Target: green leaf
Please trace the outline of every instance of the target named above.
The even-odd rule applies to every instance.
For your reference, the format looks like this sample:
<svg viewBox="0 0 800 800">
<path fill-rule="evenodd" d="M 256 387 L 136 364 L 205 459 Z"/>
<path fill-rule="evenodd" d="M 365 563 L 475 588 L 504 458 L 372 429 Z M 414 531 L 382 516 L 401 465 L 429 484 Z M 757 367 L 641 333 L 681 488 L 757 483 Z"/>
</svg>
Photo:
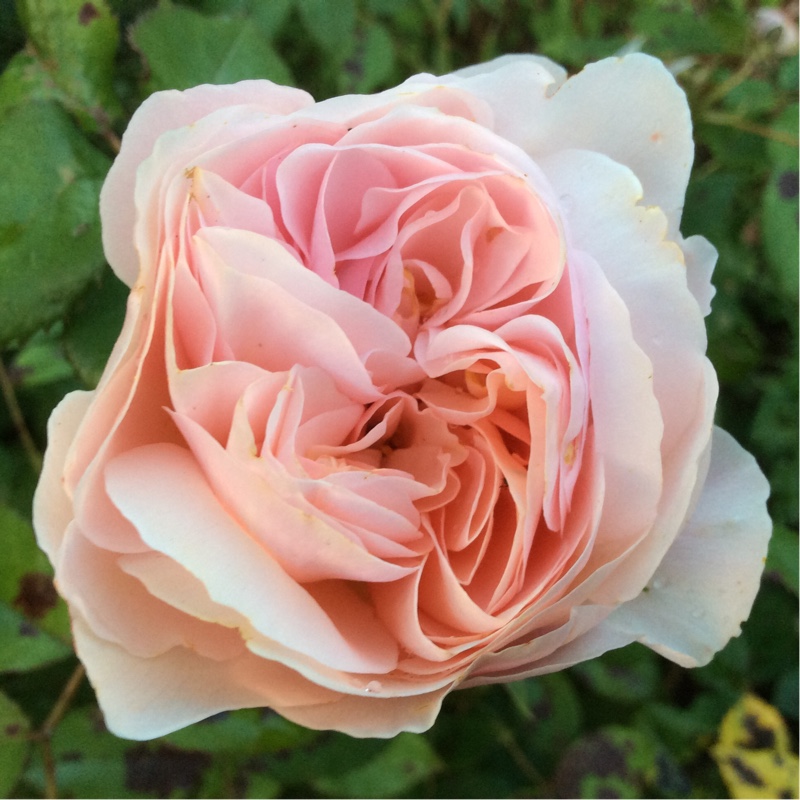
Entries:
<svg viewBox="0 0 800 800">
<path fill-rule="evenodd" d="M 73 374 L 70 364 L 65 360 L 56 343 L 44 334 L 35 334 L 13 360 L 13 369 L 19 377 L 17 383 L 20 389 L 25 390 L 35 389 L 56 382 L 60 382 L 71 378 Z"/>
<path fill-rule="evenodd" d="M 77 132 L 64 112 L 53 103 L 32 103 L 8 109 L 0 120 L 0 172 L 3 176 L 3 191 L 0 195 L 0 345 L 25 336 L 60 316 L 102 266 L 103 260 L 97 204 L 100 187 L 109 162 Z"/>
<path fill-rule="evenodd" d="M 796 95 L 798 90 L 799 76 L 798 54 L 797 53 L 787 58 L 783 59 L 779 69 L 778 84 L 781 89 Z"/>
<path fill-rule="evenodd" d="M 66 605 L 58 596 L 52 581 L 52 571 L 46 556 L 39 550 L 30 524 L 11 509 L 0 507 L 0 539 L 3 543 L 3 567 L 0 571 L 0 672 L 20 671 L 40 667 L 70 655 L 70 627 Z"/>
<path fill-rule="evenodd" d="M 394 797 L 407 792 L 414 786 L 440 769 L 442 765 L 438 757 L 422 736 L 408 733 L 402 733 L 388 742 L 381 752 L 366 763 L 342 775 L 331 777 L 312 778 L 311 783 L 319 791 L 329 796 L 352 797 Z"/>
<path fill-rule="evenodd" d="M 11 107 L 32 101 L 46 101 L 53 100 L 61 102 L 66 102 L 65 94 L 54 84 L 50 75 L 39 59 L 25 51 L 20 51 L 14 55 L 0 76 L 0 113 Z"/>
<path fill-rule="evenodd" d="M 72 307 L 65 328 L 63 342 L 67 357 L 86 386 L 93 388 L 97 384 L 122 327 L 129 289 L 107 268 L 100 281 L 90 286 L 89 290 Z"/>
<path fill-rule="evenodd" d="M 573 668 L 573 672 L 581 677 L 596 694 L 619 703 L 628 704 L 639 704 L 653 696 L 657 689 L 660 679 L 660 674 L 655 653 L 641 646 L 633 645 L 628 647 L 606 653 L 602 657 L 580 664 Z"/>
<path fill-rule="evenodd" d="M 773 533 L 770 542 L 766 568 L 768 573 L 773 572 L 777 574 L 786 587 L 796 595 L 798 594 L 798 536 L 797 531 L 792 531 L 780 524 L 776 524 L 773 529 Z"/>
<path fill-rule="evenodd" d="M 768 581 L 763 581 L 749 618 L 743 625 L 744 635 L 754 656 L 747 671 L 746 680 L 740 681 L 740 688 L 774 681 L 787 670 L 795 668 L 797 664 L 798 641 L 797 618 L 797 598 L 783 587 Z M 785 620 L 789 624 L 777 625 Z"/>
<path fill-rule="evenodd" d="M 56 592 L 52 579 L 52 569 L 46 556 L 38 547 L 31 525 L 11 509 L 0 506 L 0 537 L 3 542 L 3 567 L 0 571 L 0 600 L 22 617 L 22 622 L 35 623 L 36 629 L 56 637 L 66 644 L 72 641 L 67 608 Z"/>
<path fill-rule="evenodd" d="M 58 725 L 53 737 L 52 746 L 59 797 L 140 797 L 148 795 L 139 790 L 126 787 L 126 752 L 138 746 L 133 743 L 111 736 L 106 729 L 99 711 L 95 706 L 71 710 Z M 26 772 L 25 781 L 42 794 L 44 790 L 44 776 L 40 763 L 33 763 Z"/>
<path fill-rule="evenodd" d="M 204 83 L 225 84 L 247 79 L 265 78 L 281 84 L 293 84 L 291 73 L 253 20 L 245 18 L 208 17 L 188 8 L 164 1 L 154 10 L 140 18 L 131 31 L 132 42 L 145 58 L 150 70 L 149 87 L 151 91 L 167 89 L 184 89 Z"/>
<path fill-rule="evenodd" d="M 311 35 L 327 52 L 331 56 L 341 61 L 347 58 L 355 47 L 356 5 L 355 0 L 338 0 L 334 2 L 327 0 L 297 0 L 297 6 L 304 24 Z"/>
<path fill-rule="evenodd" d="M 267 774 L 261 773 L 253 773 L 248 776 L 246 798 L 262 799 L 265 798 L 276 798 L 281 796 L 281 784 Z"/>
<path fill-rule="evenodd" d="M 161 738 L 162 742 L 182 748 L 202 750 L 214 753 L 235 751 L 241 753 L 257 749 L 264 731 L 264 725 L 260 710 L 248 709 L 242 711 L 221 713 L 187 728 L 182 729 Z"/>
<path fill-rule="evenodd" d="M 789 297 L 796 297 L 798 282 L 798 260 L 800 256 L 798 248 L 798 212 L 800 208 L 798 201 L 798 168 L 794 168 L 773 170 L 763 196 L 762 209 L 762 233 L 765 253 L 773 274 Z"/>
<path fill-rule="evenodd" d="M 559 764 L 555 777 L 558 796 L 587 798 L 602 797 L 643 797 L 643 787 L 657 781 L 657 746 L 648 734 L 633 728 L 618 726 L 609 726 L 585 736 L 573 743 L 566 751 Z"/>
<path fill-rule="evenodd" d="M 772 111 L 778 103 L 777 91 L 767 80 L 753 79 L 744 81 L 735 87 L 725 96 L 723 105 L 732 112 L 742 116 L 754 117 Z"/>
<path fill-rule="evenodd" d="M 44 632 L 36 625 L 31 622 L 5 602 L 0 602 L 0 672 L 15 672 L 31 670 L 60 660 L 70 655 L 72 650 L 60 640 Z"/>
<path fill-rule="evenodd" d="M 121 111 L 113 89 L 113 65 L 119 38 L 118 24 L 104 0 L 17 0 L 18 11 L 27 34 L 44 68 L 49 74 L 54 84 L 62 90 L 72 110 L 78 113 L 82 123 L 92 130 L 107 130 L 111 120 L 120 115 Z"/>
<path fill-rule="evenodd" d="M 796 146 L 774 139 L 768 139 L 766 143 L 767 156 L 770 163 L 774 168 L 796 169 L 798 164 L 798 151 Z M 796 141 L 798 137 L 798 118 L 800 114 L 800 106 L 796 102 L 788 105 L 769 126 L 774 130 L 786 134 Z"/>
<path fill-rule="evenodd" d="M 583 723 L 581 704 L 573 684 L 566 673 L 554 673 L 547 675 L 506 684 L 502 687 L 509 695 L 517 712 L 524 720 L 526 728 L 524 738 L 537 763 L 548 763 L 561 753 L 565 746 L 578 735 Z"/>
<path fill-rule="evenodd" d="M 666 744 L 673 755 L 680 760 L 689 760 L 704 750 L 712 741 L 716 728 L 727 706 L 724 699 L 720 699 L 716 706 L 711 706 L 708 701 L 713 699 L 711 695 L 703 695 L 703 702 L 680 708 L 664 703 L 652 702 L 643 706 L 636 719 L 640 727 L 645 727 L 653 731 L 658 738 Z"/>
<path fill-rule="evenodd" d="M 645 38 L 647 50 L 662 56 L 690 54 L 712 54 L 735 53 L 741 49 L 748 30 L 748 21 L 746 15 L 720 10 L 713 14 L 698 15 L 691 6 L 680 9 L 669 7 L 660 8 L 654 4 L 642 4 L 632 17 L 630 24 L 635 32 Z"/>
<path fill-rule="evenodd" d="M 30 742 L 27 737 L 29 730 L 29 723 L 26 717 L 19 707 L 4 694 L 0 691 L 0 797 L 11 797 L 14 788 L 25 766 L 30 746 Z"/>
<path fill-rule="evenodd" d="M 197 0 L 194 4 L 197 9 L 207 15 L 225 15 L 234 16 L 238 15 L 252 18 L 262 33 L 271 41 L 280 32 L 294 4 L 294 0 L 248 0 Z"/>
<path fill-rule="evenodd" d="M 797 720 L 800 706 L 800 675 L 797 664 L 782 674 L 776 683 L 771 700 L 783 715 L 790 719 Z"/>
<path fill-rule="evenodd" d="M 386 28 L 378 23 L 369 26 L 363 45 L 363 51 L 357 63 L 360 76 L 356 83 L 355 92 L 364 93 L 373 91 L 381 86 L 389 77 L 392 73 L 395 57 L 393 40 Z"/>
<path fill-rule="evenodd" d="M 247 4 L 249 14 L 258 26 L 261 32 L 271 40 L 279 33 L 285 22 L 293 5 L 293 0 L 270 0 L 270 2 L 263 2 L 263 0 L 249 0 Z"/>
</svg>

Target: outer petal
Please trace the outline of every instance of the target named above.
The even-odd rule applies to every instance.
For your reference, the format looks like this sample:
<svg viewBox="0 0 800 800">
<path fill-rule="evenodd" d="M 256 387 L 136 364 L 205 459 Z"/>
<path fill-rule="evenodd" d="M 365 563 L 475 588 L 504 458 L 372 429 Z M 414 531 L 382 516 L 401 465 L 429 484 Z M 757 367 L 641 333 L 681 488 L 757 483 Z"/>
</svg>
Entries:
<svg viewBox="0 0 800 800">
<path fill-rule="evenodd" d="M 717 261 L 717 252 L 711 243 L 701 236 L 695 235 L 683 241 L 681 245 L 686 259 L 687 279 L 689 288 L 697 301 L 705 317 L 711 312 L 711 302 L 715 293 L 715 288 L 711 282 L 712 274 Z"/>
<path fill-rule="evenodd" d="M 74 437 L 95 395 L 91 392 L 75 391 L 63 398 L 52 414 L 48 422 L 48 445 L 41 474 L 34 497 L 33 510 L 33 521 L 39 545 L 47 554 L 51 561 L 55 562 L 66 529 L 73 516 L 72 502 L 65 489 L 65 485 L 61 478 Z"/>
<path fill-rule="evenodd" d="M 563 639 L 562 628 L 539 637 L 529 644 L 513 647 L 496 655 L 485 657 L 465 686 L 521 678 L 558 671 L 638 640 L 684 667 L 704 666 L 740 629 L 741 622 L 748 616 L 758 590 L 772 524 L 765 508 L 769 487 L 755 460 L 724 431 L 715 428 L 710 471 L 694 514 L 659 566 L 649 586 L 639 596 L 606 615 L 601 606 L 584 606 L 573 610 L 565 643 L 548 653 L 545 644 L 553 635 Z M 577 636 L 571 635 L 570 627 L 584 630 Z M 581 620 L 589 618 L 590 627 L 581 624 Z M 535 656 L 544 649 L 544 656 Z"/>
<path fill-rule="evenodd" d="M 282 665 L 247 654 L 237 659 L 222 662 L 206 659 L 189 649 L 177 647 L 155 658 L 141 658 L 132 655 L 121 647 L 97 636 L 80 616 L 73 612 L 73 631 L 78 655 L 87 667 L 89 679 L 95 689 L 108 727 L 115 735 L 136 740 L 150 739 L 179 729 L 219 712 L 239 708 L 282 704 L 282 709 L 296 704 L 329 702 L 339 696 L 335 693 L 312 684 Z"/>
<path fill-rule="evenodd" d="M 166 131 L 190 125 L 204 116 L 220 108 L 244 104 L 261 106 L 268 114 L 287 114 L 313 103 L 313 99 L 303 91 L 277 85 L 265 80 L 242 82 L 228 86 L 203 85 L 183 91 L 170 90 L 153 94 L 142 104 L 133 117 L 123 137 L 121 150 L 110 170 L 100 195 L 103 243 L 107 259 L 121 280 L 132 286 L 138 273 L 139 263 L 138 255 L 133 245 L 133 231 L 136 218 L 133 189 L 139 164 L 150 155 L 157 139 Z"/>
<path fill-rule="evenodd" d="M 319 730 L 337 730 L 357 738 L 391 738 L 404 731 L 418 733 L 428 730 L 433 724 L 439 712 L 443 698 L 454 686 L 448 685 L 440 689 L 420 695 L 386 698 L 346 695 L 334 702 L 318 705 L 293 706 L 289 708 L 279 707 L 280 713 L 289 719 L 306 727 Z"/>
<path fill-rule="evenodd" d="M 354 672 L 387 672 L 397 664 L 396 647 L 378 622 L 363 617 L 360 631 L 341 631 L 305 589 L 289 577 L 272 557 L 252 539 L 212 494 L 200 470 L 187 451 L 168 445 L 154 445 L 132 450 L 114 459 L 106 468 L 106 480 L 110 495 L 123 514 L 130 519 L 148 545 L 176 560 L 204 584 L 212 601 L 238 611 L 254 629 L 280 644 L 316 659 L 327 666 Z M 311 527 L 316 521 L 297 512 Z"/>
<path fill-rule="evenodd" d="M 549 73 L 553 80 L 553 91 L 567 79 L 567 72 L 563 67 L 550 59 L 543 56 L 532 54 L 510 54 L 499 57 L 487 62 L 460 69 L 452 73 L 452 77 L 463 78 L 473 78 L 478 76 L 487 75 L 501 69 L 513 68 L 518 74 L 531 67 L 541 69 Z M 523 83 L 524 79 L 513 82 L 519 88 Z"/>
<path fill-rule="evenodd" d="M 485 65 L 490 70 L 479 74 L 472 73 L 458 86 L 488 102 L 495 115 L 494 131 L 520 146 L 535 159 L 569 148 L 585 149 L 604 154 L 630 168 L 642 183 L 645 204 L 660 206 L 668 218 L 671 238 L 677 234 L 694 152 L 689 109 L 685 96 L 673 77 L 659 60 L 642 54 L 633 54 L 623 58 L 609 58 L 590 65 L 558 87 L 558 77 L 538 63 L 525 63 L 516 59 Z"/>
<path fill-rule="evenodd" d="M 631 171 L 598 153 L 568 150 L 543 160 L 542 165 L 563 201 L 569 246 L 591 254 L 629 312 L 634 339 L 648 357 L 653 366 L 653 387 L 664 424 L 661 454 L 663 469 L 663 486 L 657 522 L 633 559 L 628 559 L 609 584 L 613 595 L 595 597 L 599 603 L 631 598 L 649 577 L 683 524 L 697 480 L 697 466 L 710 438 L 717 389 L 715 376 L 705 356 L 706 338 L 701 309 L 688 287 L 683 254 L 678 245 L 666 238 L 666 219 L 659 209 L 640 206 L 641 186 Z"/>
<path fill-rule="evenodd" d="M 769 486 L 754 459 L 725 432 L 716 427 L 712 443 L 711 464 L 704 488 L 692 517 L 661 563 L 646 592 L 613 612 L 605 624 L 624 632 L 686 668 L 707 664 L 730 638 L 739 634 L 741 624 L 748 616 L 758 590 L 771 530 L 771 522 L 766 509 Z"/>
</svg>

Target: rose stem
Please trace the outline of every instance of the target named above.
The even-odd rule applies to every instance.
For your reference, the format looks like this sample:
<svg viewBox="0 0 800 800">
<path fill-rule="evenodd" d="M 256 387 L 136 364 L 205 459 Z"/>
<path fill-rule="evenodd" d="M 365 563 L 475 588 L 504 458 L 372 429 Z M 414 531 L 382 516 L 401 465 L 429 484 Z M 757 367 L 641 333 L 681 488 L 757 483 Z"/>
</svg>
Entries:
<svg viewBox="0 0 800 800">
<path fill-rule="evenodd" d="M 29 431 L 17 399 L 12 381 L 7 371 L 4 363 L 0 359 L 0 387 L 11 417 L 20 438 L 23 447 L 30 462 L 38 474 L 42 470 L 42 457 Z"/>
<path fill-rule="evenodd" d="M 69 678 L 56 702 L 41 727 L 34 736 L 41 743 L 45 777 L 45 797 L 54 800 L 57 796 L 57 788 L 55 774 L 55 766 L 52 752 L 51 739 L 56 727 L 67 710 L 85 674 L 85 668 L 80 662 Z"/>
</svg>

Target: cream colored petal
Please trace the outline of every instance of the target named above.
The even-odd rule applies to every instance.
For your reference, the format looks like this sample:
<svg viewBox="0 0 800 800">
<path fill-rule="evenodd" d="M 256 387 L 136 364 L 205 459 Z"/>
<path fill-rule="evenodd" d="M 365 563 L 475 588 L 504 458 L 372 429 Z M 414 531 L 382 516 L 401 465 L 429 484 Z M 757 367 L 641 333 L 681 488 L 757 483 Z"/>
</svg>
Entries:
<svg viewBox="0 0 800 800">
<path fill-rule="evenodd" d="M 697 506 L 689 521 L 662 561 L 645 591 L 634 600 L 622 606 L 609 617 L 607 625 L 625 632 L 683 666 L 702 666 L 734 636 L 739 635 L 741 624 L 748 616 L 759 587 L 771 531 L 771 522 L 766 509 L 769 487 L 755 460 L 726 433 L 717 427 L 714 432 L 709 472 Z"/>
</svg>

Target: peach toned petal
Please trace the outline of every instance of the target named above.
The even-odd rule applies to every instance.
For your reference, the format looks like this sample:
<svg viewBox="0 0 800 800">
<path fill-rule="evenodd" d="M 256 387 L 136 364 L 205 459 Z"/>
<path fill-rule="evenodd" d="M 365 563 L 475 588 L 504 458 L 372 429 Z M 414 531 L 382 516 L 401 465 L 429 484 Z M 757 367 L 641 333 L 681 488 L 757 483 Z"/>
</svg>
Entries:
<svg viewBox="0 0 800 800">
<path fill-rule="evenodd" d="M 482 654 L 476 661 L 463 684 L 466 687 L 526 678 L 560 670 L 601 654 L 606 651 L 629 643 L 630 639 L 618 634 L 610 636 L 596 635 L 596 629 L 611 612 L 611 608 L 595 605 L 584 605 L 565 609 L 563 621 L 535 632 L 527 641 L 511 644 L 499 652 Z"/>
<path fill-rule="evenodd" d="M 716 377 L 705 356 L 706 339 L 701 310 L 689 289 L 683 255 L 677 244 L 666 239 L 667 222 L 660 209 L 638 206 L 642 190 L 635 176 L 623 167 L 598 154 L 579 151 L 565 151 L 545 161 L 544 167 L 559 192 L 570 200 L 569 233 L 574 247 L 589 251 L 628 310 L 633 338 L 653 364 L 653 390 L 660 408 L 664 426 L 662 443 L 663 487 L 657 522 L 636 555 L 635 562 L 631 560 L 618 570 L 606 594 L 596 600 L 611 603 L 633 597 L 656 566 L 685 519 L 697 479 L 697 467 L 710 438 L 717 388 Z"/>
<path fill-rule="evenodd" d="M 610 286 L 592 259 L 585 257 L 574 263 L 573 275 L 580 284 L 589 322 L 590 361 L 588 378 L 596 453 L 605 476 L 605 497 L 600 532 L 592 561 L 595 566 L 608 562 L 648 534 L 655 519 L 662 489 L 661 446 L 663 427 L 661 412 L 653 390 L 653 365 L 633 338 L 628 308 Z"/>
<path fill-rule="evenodd" d="M 357 738 L 391 738 L 402 732 L 422 733 L 432 726 L 439 712 L 443 698 L 451 690 L 452 684 L 434 691 L 403 697 L 370 697 L 367 691 L 363 697 L 347 695 L 333 702 L 319 705 L 294 706 L 280 709 L 281 713 L 289 719 L 308 728 L 321 730 L 334 729 Z M 380 691 L 376 686 L 373 691 Z"/>
<path fill-rule="evenodd" d="M 72 502 L 62 477 L 64 468 L 75 434 L 92 402 L 94 393 L 77 391 L 66 395 L 52 413 L 48 422 L 48 444 L 41 473 L 33 501 L 33 523 L 39 545 L 53 562 L 57 559 L 66 529 L 73 517 Z"/>
<path fill-rule="evenodd" d="M 118 643 L 131 653 L 145 658 L 159 655 L 176 646 L 182 646 L 196 651 L 203 656 L 217 660 L 235 657 L 244 651 L 240 637 L 226 628 L 204 622 L 167 605 L 147 592 L 143 584 L 123 571 L 117 561 L 117 554 L 98 548 L 82 535 L 74 523 L 68 531 L 57 565 L 59 590 L 73 609 L 77 609 L 95 631 L 105 639 Z"/>
<path fill-rule="evenodd" d="M 296 705 L 331 702 L 337 695 L 306 680 L 281 664 L 258 659 L 250 654 L 228 661 L 220 662 L 207 659 L 190 650 L 178 647 L 152 659 L 133 656 L 123 648 L 96 635 L 79 614 L 74 614 L 73 629 L 77 653 L 87 668 L 88 677 L 95 690 L 109 730 L 116 735 L 129 739 L 146 740 L 177 730 L 221 711 L 250 707 L 280 704 L 286 709 Z M 128 676 L 125 681 L 118 680 L 120 675 Z"/>
<path fill-rule="evenodd" d="M 192 124 L 218 108 L 244 103 L 257 105 L 272 114 L 286 114 L 313 102 L 310 96 L 300 90 L 279 86 L 268 81 L 247 81 L 229 86 L 202 85 L 185 91 L 166 91 L 153 94 L 141 105 L 131 120 L 123 137 L 121 150 L 114 162 L 101 192 L 100 200 L 103 223 L 103 242 L 107 259 L 121 279 L 132 286 L 139 271 L 139 256 L 131 243 L 136 216 L 133 192 L 138 167 L 152 152 L 156 141 L 164 132 Z"/>
<path fill-rule="evenodd" d="M 206 229 L 195 238 L 196 268 L 202 271 L 205 292 L 214 310 L 220 333 L 239 360 L 246 360 L 274 371 L 288 369 L 295 364 L 323 367 L 330 373 L 342 391 L 363 402 L 375 399 L 378 393 L 362 362 L 373 352 L 382 352 L 388 360 L 381 363 L 387 373 L 391 366 L 404 381 L 420 373 L 407 357 L 411 344 L 400 328 L 373 308 L 344 292 L 338 291 L 301 265 L 274 241 L 247 232 Z M 374 376 L 378 384 L 390 379 L 388 374 Z M 274 341 L 277 333 L 281 336 L 279 344 Z"/>
<path fill-rule="evenodd" d="M 406 575 L 411 569 L 377 558 L 367 550 L 355 531 L 336 517 L 330 517 L 306 499 L 296 481 L 280 467 L 252 455 L 249 463 L 229 454 L 193 423 L 185 419 L 178 419 L 187 441 L 197 459 L 212 490 L 227 506 L 253 538 L 264 545 L 288 574 L 295 580 L 306 582 L 335 578 L 369 581 L 391 581 Z"/>
<path fill-rule="evenodd" d="M 114 459 L 106 468 L 106 482 L 112 499 L 152 548 L 173 557 L 203 582 L 212 600 L 239 612 L 263 635 L 331 666 L 355 672 L 387 671 L 396 660 L 396 655 L 388 645 L 379 653 L 366 654 L 342 636 L 325 613 L 307 592 L 281 569 L 277 562 L 242 529 L 213 495 L 198 466 L 187 452 L 170 445 L 152 445 L 131 451 Z"/>
<path fill-rule="evenodd" d="M 245 362 L 212 362 L 206 366 L 193 369 L 175 371 L 170 374 L 170 391 L 173 407 L 177 413 L 193 420 L 221 443 L 225 443 L 230 432 L 235 408 L 248 387 L 265 378 L 268 374 L 261 367 Z"/>
</svg>

